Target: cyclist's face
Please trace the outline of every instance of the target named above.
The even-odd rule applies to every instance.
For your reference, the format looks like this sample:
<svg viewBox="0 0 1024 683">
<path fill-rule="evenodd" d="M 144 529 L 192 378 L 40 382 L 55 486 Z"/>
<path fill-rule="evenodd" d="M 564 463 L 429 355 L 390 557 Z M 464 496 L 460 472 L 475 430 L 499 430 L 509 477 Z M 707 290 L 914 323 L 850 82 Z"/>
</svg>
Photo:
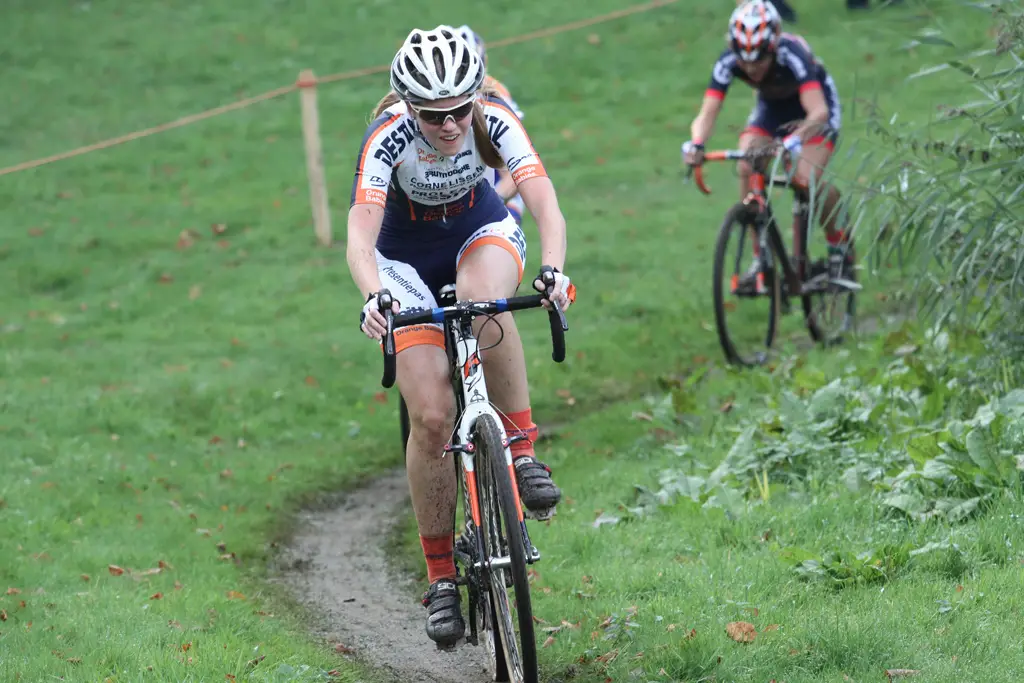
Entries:
<svg viewBox="0 0 1024 683">
<path fill-rule="evenodd" d="M 758 60 L 753 62 L 747 62 L 739 61 L 739 66 L 752 82 L 760 82 L 765 78 L 772 63 L 773 57 L 771 53 L 765 52 L 763 56 Z"/>
<path fill-rule="evenodd" d="M 466 136 L 472 124 L 473 98 L 462 97 L 441 99 L 417 106 L 410 106 L 412 113 L 416 118 L 424 135 L 430 144 L 445 156 L 453 156 L 461 151 Z"/>
</svg>

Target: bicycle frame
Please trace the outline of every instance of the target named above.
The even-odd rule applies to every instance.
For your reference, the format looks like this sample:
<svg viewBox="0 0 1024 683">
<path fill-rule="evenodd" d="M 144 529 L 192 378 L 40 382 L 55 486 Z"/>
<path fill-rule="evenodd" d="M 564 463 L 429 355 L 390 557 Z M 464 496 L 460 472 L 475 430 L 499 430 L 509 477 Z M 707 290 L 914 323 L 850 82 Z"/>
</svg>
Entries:
<svg viewBox="0 0 1024 683">
<path fill-rule="evenodd" d="M 775 168 L 782 159 L 782 151 L 773 156 L 773 171 L 766 174 L 761 163 L 754 163 L 750 179 L 750 190 L 743 200 L 744 205 L 756 205 L 755 226 L 760 250 L 770 246 L 770 253 L 777 254 L 784 276 L 783 305 L 788 305 L 788 298 L 793 295 L 802 296 L 816 289 L 808 282 L 804 282 L 806 271 L 806 251 L 802 236 L 807 231 L 803 228 L 809 220 L 809 204 L 804 191 L 793 184 L 792 175 L 775 173 Z M 795 268 L 783 243 L 765 185 L 772 187 L 790 188 L 794 194 L 793 217 L 793 260 L 797 264 Z M 709 151 L 705 156 L 706 161 L 749 160 L 749 153 L 741 150 Z M 691 168 L 695 183 L 702 193 L 711 195 L 711 190 L 704 180 L 702 167 Z"/>
<path fill-rule="evenodd" d="M 502 430 L 502 442 L 505 452 L 505 459 L 516 497 L 517 519 L 528 553 L 528 562 L 532 564 L 540 559 L 540 553 L 531 543 L 525 522 L 525 518 L 519 499 L 513 461 L 509 445 L 527 437 L 521 436 L 509 438 L 498 413 L 490 403 L 479 353 L 479 343 L 473 331 L 471 320 L 460 319 L 446 322 L 446 338 L 452 372 L 452 381 L 456 402 L 456 429 L 451 443 L 445 446 L 446 452 L 459 452 L 466 497 L 473 523 L 477 529 L 483 528 L 476 476 L 475 449 L 472 438 L 477 420 L 483 415 L 491 414 Z M 492 566 L 502 568 L 508 565 L 510 559 L 503 557 L 482 559 L 477 562 L 476 569 Z M 484 550 L 481 537 L 477 535 L 479 557 L 483 558 Z"/>
<path fill-rule="evenodd" d="M 516 527 L 522 537 L 525 563 L 532 564 L 540 559 L 540 554 L 530 540 L 518 491 L 510 444 L 528 437 L 520 435 L 509 438 L 498 413 L 489 401 L 478 341 L 473 330 L 473 318 L 478 315 L 487 316 L 542 306 L 544 294 L 480 302 L 456 302 L 454 284 L 441 289 L 442 307 L 392 314 L 392 296 L 386 289 L 378 293 L 378 307 L 386 319 L 386 333 L 383 341 L 384 361 L 383 387 L 388 388 L 394 384 L 397 370 L 394 326 L 441 322 L 443 326 L 456 406 L 456 423 L 451 442 L 444 447 L 445 453 L 458 453 L 459 482 L 464 498 L 464 513 L 468 512 L 467 533 L 459 539 L 473 543 L 462 552 L 455 543 L 455 557 L 466 569 L 466 575 L 460 579 L 470 593 L 468 643 L 478 644 L 476 610 L 488 594 L 485 584 L 492 569 L 513 569 L 511 555 L 507 547 L 490 548 L 493 539 L 485 540 L 489 525 L 485 525 L 480 488 L 477 479 L 477 447 L 473 440 L 479 419 L 489 414 L 500 431 L 501 444 L 515 507 L 516 525 L 511 521 L 512 514 L 503 515 L 507 535 L 515 539 Z M 553 348 L 552 359 L 561 363 L 565 357 L 564 333 L 568 328 L 560 308 L 555 303 L 549 312 Z M 552 268 L 541 269 L 540 278 L 549 286 L 553 284 L 554 274 Z M 492 463 L 484 462 L 481 467 L 490 467 Z"/>
</svg>

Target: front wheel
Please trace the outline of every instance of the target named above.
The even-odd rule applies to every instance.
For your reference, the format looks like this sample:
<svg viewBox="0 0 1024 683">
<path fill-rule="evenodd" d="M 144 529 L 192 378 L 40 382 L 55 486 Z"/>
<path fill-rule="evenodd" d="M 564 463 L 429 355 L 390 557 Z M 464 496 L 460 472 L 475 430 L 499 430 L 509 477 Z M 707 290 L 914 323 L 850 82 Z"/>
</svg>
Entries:
<svg viewBox="0 0 1024 683">
<path fill-rule="evenodd" d="M 740 202 L 733 206 L 726 215 L 717 237 L 713 267 L 713 293 L 715 317 L 720 344 L 729 363 L 746 366 L 760 365 L 766 362 L 776 337 L 781 302 L 779 260 L 769 245 L 770 241 L 761 239 L 764 227 L 759 224 L 756 207 Z M 751 263 L 750 267 L 744 268 L 743 263 Z"/>
<path fill-rule="evenodd" d="M 493 415 L 485 414 L 478 418 L 475 427 L 476 460 L 478 467 L 480 507 L 488 562 L 485 582 L 490 590 L 490 606 L 494 617 L 491 625 L 498 633 L 494 639 L 495 661 L 494 680 L 515 683 L 539 683 L 536 645 L 524 537 L 524 521 L 513 484 L 514 471 L 502 444 L 501 430 Z M 509 600 L 509 582 L 512 590 L 512 601 Z"/>
</svg>

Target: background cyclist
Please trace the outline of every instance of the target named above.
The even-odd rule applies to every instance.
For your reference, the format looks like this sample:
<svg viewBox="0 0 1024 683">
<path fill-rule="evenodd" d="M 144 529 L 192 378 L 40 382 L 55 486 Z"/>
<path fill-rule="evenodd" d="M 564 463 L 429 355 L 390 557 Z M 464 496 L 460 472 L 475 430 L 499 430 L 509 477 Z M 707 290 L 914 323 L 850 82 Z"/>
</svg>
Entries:
<svg viewBox="0 0 1024 683">
<path fill-rule="evenodd" d="M 361 329 L 372 339 L 382 339 L 385 321 L 377 308 L 377 292 L 387 287 L 398 300 L 393 310 L 435 307 L 441 286 L 455 282 L 458 298 L 481 300 L 513 296 L 522 280 L 526 247 L 524 235 L 484 175 L 492 169 L 506 166 L 536 221 L 540 235 L 541 263 L 556 269 L 555 284 L 546 295 L 566 308 L 574 297 L 574 287 L 562 272 L 566 249 L 565 223 L 552 184 L 519 119 L 502 99 L 479 92 L 486 74 L 482 59 L 450 27 L 440 26 L 430 31 L 412 30 L 393 60 L 390 79 L 392 91 L 379 104 L 359 152 L 348 219 L 347 257 L 351 275 L 366 302 L 360 317 Z M 407 455 L 408 479 L 430 583 L 422 601 L 428 610 L 426 634 L 441 646 L 453 646 L 465 631 L 453 557 L 453 537 L 457 490 L 454 468 L 442 450 L 452 432 L 455 407 L 441 327 L 433 324 L 400 328 L 396 333 L 397 381 L 411 418 Z M 522 342 L 511 314 L 501 314 L 496 325 L 480 320 L 477 327 L 490 396 L 501 414 L 506 432 L 526 434 L 530 439 L 512 445 L 520 497 L 528 515 L 548 517 L 562 495 L 550 478 L 550 470 L 533 456 L 536 426 L 532 420 Z"/>
<path fill-rule="evenodd" d="M 808 189 L 813 182 L 822 211 L 822 219 L 829 245 L 830 267 L 844 271 L 844 277 L 853 278 L 853 249 L 837 226 L 837 209 L 840 197 L 835 187 L 822 181 L 822 173 L 834 150 L 841 123 L 841 107 L 834 82 L 821 61 L 814 56 L 808 42 L 799 36 L 781 32 L 781 20 L 774 6 L 766 0 L 749 0 L 736 8 L 729 21 L 727 40 L 729 44 L 715 63 L 700 111 L 691 126 L 691 140 L 683 144 L 684 160 L 692 166 L 703 162 L 704 145 L 712 132 L 727 91 L 734 78 L 744 81 L 757 92 L 756 102 L 738 142 L 742 150 L 769 143 L 776 137 L 783 137 L 783 144 L 798 161 L 794 181 L 800 187 Z M 755 280 L 756 262 L 740 281 L 737 289 L 747 292 L 763 288 L 763 283 Z M 739 169 L 741 199 L 749 193 L 750 165 L 741 161 Z"/>
<path fill-rule="evenodd" d="M 525 208 L 523 200 L 518 191 L 515 184 L 506 168 L 502 167 L 489 173 L 487 177 L 505 203 L 507 208 L 517 223 L 521 224 Z M 507 87 L 489 73 L 485 76 L 484 89 L 491 89 L 503 100 L 507 103 L 512 111 L 522 120 L 525 115 L 512 97 Z M 483 61 L 486 70 L 487 66 L 486 46 L 482 38 L 467 25 L 462 25 L 457 30 L 459 34 L 477 53 Z"/>
</svg>

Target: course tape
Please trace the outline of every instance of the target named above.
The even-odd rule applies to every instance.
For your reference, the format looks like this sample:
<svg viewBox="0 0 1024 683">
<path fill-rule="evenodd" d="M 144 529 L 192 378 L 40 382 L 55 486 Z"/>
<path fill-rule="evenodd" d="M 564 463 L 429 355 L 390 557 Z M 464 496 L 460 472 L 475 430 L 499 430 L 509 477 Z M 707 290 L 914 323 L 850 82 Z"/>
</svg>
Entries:
<svg viewBox="0 0 1024 683">
<path fill-rule="evenodd" d="M 299 88 L 299 83 L 286 86 L 162 124 L 39 159 L 23 162 L 0 170 L 0 176 L 16 173 L 118 145 L 188 125 L 294 92 Z M 555 35 L 622 18 L 673 4 L 680 0 L 656 0 L 633 6 L 601 15 L 487 43 L 489 48 L 508 46 Z M 318 77 L 316 83 L 328 83 L 342 81 L 389 71 L 390 63 Z"/>
</svg>

